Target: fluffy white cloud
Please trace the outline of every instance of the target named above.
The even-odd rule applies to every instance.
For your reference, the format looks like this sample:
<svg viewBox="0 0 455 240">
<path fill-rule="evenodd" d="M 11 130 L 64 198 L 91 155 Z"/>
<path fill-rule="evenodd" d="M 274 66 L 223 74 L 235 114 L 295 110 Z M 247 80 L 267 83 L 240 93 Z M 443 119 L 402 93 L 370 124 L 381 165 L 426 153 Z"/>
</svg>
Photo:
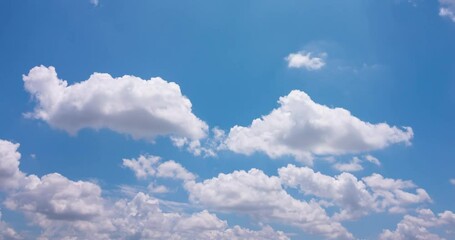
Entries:
<svg viewBox="0 0 455 240">
<path fill-rule="evenodd" d="M 314 102 L 306 93 L 294 89 L 290 94 L 279 99 L 280 107 L 273 110 L 270 114 L 254 120 L 249 127 L 237 126 L 232 127 L 225 142 L 228 149 L 235 152 L 249 155 L 258 151 L 263 152 L 272 158 L 288 155 L 294 156 L 297 160 L 306 161 L 307 164 L 312 164 L 312 155 L 335 155 L 360 152 L 384 148 L 392 144 L 403 142 L 409 145 L 414 133 L 410 127 L 399 128 L 385 123 L 373 124 L 362 121 L 343 108 L 331 108 Z"/>
<path fill-rule="evenodd" d="M 439 0 L 440 5 L 439 14 L 440 16 L 449 18 L 450 19 L 454 22 L 455 22 L 455 0 Z"/>
<path fill-rule="evenodd" d="M 195 140 L 205 137 L 208 127 L 205 122 L 196 117 L 192 112 L 192 105 L 189 99 L 182 95 L 180 88 L 176 83 L 166 81 L 160 78 L 153 78 L 146 80 L 136 77 L 127 75 L 119 78 L 114 78 L 108 74 L 102 73 L 94 73 L 88 80 L 71 85 L 65 81 L 58 78 L 54 67 L 39 66 L 31 69 L 28 75 L 23 76 L 25 88 L 34 98 L 37 102 L 34 112 L 27 114 L 31 117 L 43 120 L 53 127 L 64 130 L 73 134 L 84 128 L 102 129 L 107 128 L 120 133 L 128 134 L 137 139 L 141 138 L 151 140 L 160 135 L 169 135 L 177 137 L 183 137 Z"/>
<path fill-rule="evenodd" d="M 361 180 L 349 173 L 343 173 L 334 177 L 328 176 L 307 167 L 297 167 L 293 165 L 289 165 L 278 170 L 280 179 L 284 185 L 295 188 L 298 187 L 303 194 L 314 196 L 328 200 L 340 207 L 340 211 L 335 215 L 335 219 L 341 220 L 357 218 L 366 215 L 371 212 L 380 212 L 386 210 L 392 212 L 403 211 L 405 207 L 414 204 L 427 202 L 431 200 L 427 193 L 422 189 L 417 189 L 415 193 L 407 192 L 403 189 L 416 188 L 412 182 L 399 180 L 387 179 L 378 174 L 374 174 Z"/>
<path fill-rule="evenodd" d="M 352 172 L 364 170 L 361 164 L 359 163 L 363 162 L 357 157 L 355 157 L 348 163 L 337 163 L 332 166 L 337 170 L 341 172 Z"/>
<path fill-rule="evenodd" d="M 24 212 L 31 212 L 35 214 L 39 214 L 49 219 L 74 220 L 78 220 L 89 219 L 100 214 L 103 210 L 103 202 L 101 196 L 101 189 L 95 184 L 88 182 L 80 181 L 74 182 L 56 173 L 52 173 L 39 178 L 34 175 L 29 175 L 27 184 L 19 189 L 9 194 L 4 204 L 10 209 L 15 210 L 20 210 Z"/>
<path fill-rule="evenodd" d="M 259 170 L 252 168 L 249 172 L 241 171 L 235 171 L 229 174 L 219 174 L 217 177 L 197 183 L 193 181 L 186 182 L 185 187 L 189 193 L 190 200 L 193 202 L 214 210 L 229 212 L 237 212 L 243 214 L 247 214 L 257 219 L 265 221 L 274 221 L 295 226 L 300 228 L 306 232 L 313 234 L 322 235 L 327 238 L 336 239 L 352 239 L 353 237 L 341 224 L 328 217 L 325 211 L 319 204 L 314 201 L 306 202 L 295 199 L 291 196 L 282 188 L 280 178 L 273 176 L 269 177 Z"/>
<path fill-rule="evenodd" d="M 455 228 L 455 214 L 450 211 L 446 211 L 441 213 L 436 216 L 431 210 L 427 209 L 418 210 L 418 215 L 414 216 L 408 215 L 404 216 L 403 220 L 398 223 L 395 231 L 388 230 L 384 230 L 378 239 L 383 240 L 441 240 L 446 239 L 436 234 L 431 232 L 427 229 L 432 228 L 440 229 L 442 228 L 451 229 L 452 239 L 455 235 L 453 231 Z"/>
<path fill-rule="evenodd" d="M 326 53 L 322 53 L 317 57 L 312 57 L 312 53 L 311 52 L 307 52 L 301 51 L 302 52 L 293 53 L 289 54 L 285 59 L 288 63 L 288 67 L 291 68 L 304 68 L 308 70 L 318 70 L 325 66 L 325 62 L 324 59 L 327 55 Z"/>
<path fill-rule="evenodd" d="M 0 184 L 1 188 L 8 193 L 4 204 L 10 209 L 39 214 L 42 218 L 53 219 L 88 219 L 98 214 L 102 211 L 101 189 L 93 183 L 80 181 L 76 182 L 70 180 L 56 173 L 46 175 L 40 178 L 35 175 L 27 175 L 20 171 L 19 166 L 20 153 L 17 150 L 20 144 L 14 144 L 8 141 L 0 140 Z"/>
<path fill-rule="evenodd" d="M 140 179 L 144 179 L 149 176 L 154 176 L 164 178 L 168 178 L 181 180 L 186 181 L 193 180 L 197 177 L 188 171 L 178 163 L 172 160 L 161 163 L 161 158 L 156 156 L 148 156 L 142 155 L 135 159 L 123 159 L 123 166 L 131 169 L 135 173 L 136 177 Z"/>
</svg>

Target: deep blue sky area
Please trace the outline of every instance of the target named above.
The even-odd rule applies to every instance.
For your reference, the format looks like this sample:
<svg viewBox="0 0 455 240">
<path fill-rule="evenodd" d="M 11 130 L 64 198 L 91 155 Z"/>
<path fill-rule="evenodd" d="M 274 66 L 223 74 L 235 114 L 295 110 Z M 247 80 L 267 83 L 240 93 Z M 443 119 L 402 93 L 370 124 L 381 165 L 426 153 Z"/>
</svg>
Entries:
<svg viewBox="0 0 455 240">
<path fill-rule="evenodd" d="M 94 72 L 107 73 L 114 77 L 131 75 L 146 79 L 159 77 L 179 85 L 183 94 L 191 101 L 193 113 L 211 128 L 216 127 L 228 132 L 234 125 L 249 126 L 252 120 L 268 114 L 280 106 L 276 101 L 295 89 L 305 92 L 318 104 L 346 109 L 361 120 L 372 124 L 383 123 L 398 127 L 409 126 L 415 132 L 410 144 L 399 143 L 371 151 L 335 156 L 338 161 L 349 161 L 352 157 L 370 154 L 381 160 L 381 167 L 365 163 L 364 170 L 352 173 L 359 178 L 376 173 L 388 178 L 410 180 L 428 193 L 432 200 L 407 212 L 413 216 L 416 208 L 430 208 L 435 213 L 455 210 L 455 184 L 449 183 L 455 176 L 455 22 L 438 14 L 442 5 L 437 1 L 374 0 L 284 1 L 261 0 L 215 1 L 147 1 L 100 0 L 96 5 L 87 0 L 7 0 L 0 3 L 0 138 L 20 144 L 21 159 L 20 167 L 23 172 L 39 176 L 56 172 L 72 180 L 94 181 L 101 186 L 104 195 L 115 195 L 119 185 L 130 185 L 144 189 L 149 182 L 136 179 L 133 173 L 122 165 L 122 158 L 132 159 L 142 154 L 154 155 L 179 163 L 202 180 L 238 170 L 260 169 L 269 176 L 277 175 L 277 169 L 290 163 L 300 166 L 306 166 L 289 156 L 273 158 L 262 152 L 245 155 L 226 150 L 219 151 L 216 157 L 195 156 L 183 148 L 176 148 L 168 137 L 161 136 L 152 141 L 139 139 L 107 129 L 96 130 L 86 127 L 73 136 L 41 120 L 25 117 L 25 113 L 33 111 L 37 103 L 25 89 L 22 76 L 38 65 L 54 66 L 60 78 L 72 84 L 87 80 Z M 358 239 L 376 239 L 383 229 L 394 229 L 404 213 L 392 214 L 381 212 L 342 224 Z M 287 55 L 298 52 L 326 53 L 324 67 L 317 70 L 288 67 Z M 2 219 L 19 231 L 41 232 L 22 223 L 28 217 L 1 204 Z M 292 239 L 326 239 L 324 235 L 313 234 L 294 226 L 272 221 L 273 229 L 295 234 Z M 237 224 L 255 229 L 255 219 L 242 214 L 214 210 L 218 217 L 233 225 Z M 157 179 L 157 183 L 168 184 L 176 191 L 155 196 L 168 201 L 188 202 L 188 195 L 176 181 Z M 312 168 L 331 177 L 340 173 L 318 155 Z M 312 197 L 288 190 L 292 196 L 306 200 Z M 6 193 L 0 196 L 2 201 L 7 198 Z"/>
</svg>

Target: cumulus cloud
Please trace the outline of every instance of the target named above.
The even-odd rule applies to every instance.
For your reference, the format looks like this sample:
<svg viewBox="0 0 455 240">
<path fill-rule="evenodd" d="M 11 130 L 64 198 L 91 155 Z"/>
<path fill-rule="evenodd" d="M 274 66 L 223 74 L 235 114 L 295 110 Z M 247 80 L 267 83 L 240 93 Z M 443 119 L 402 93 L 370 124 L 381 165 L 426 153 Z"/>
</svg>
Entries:
<svg viewBox="0 0 455 240">
<path fill-rule="evenodd" d="M 19 169 L 19 161 L 21 154 L 17 150 L 20 145 L 4 140 L 0 140 L 0 190 L 13 189 L 19 187 L 22 183 L 25 176 Z"/>
<path fill-rule="evenodd" d="M 235 171 L 229 174 L 220 174 L 214 178 L 205 180 L 197 183 L 193 181 L 187 182 L 185 186 L 189 193 L 190 201 L 217 211 L 236 212 L 249 215 L 257 219 L 265 221 L 274 221 L 295 226 L 300 228 L 306 232 L 313 234 L 322 235 L 327 238 L 336 239 L 352 239 L 353 237 L 340 223 L 331 219 L 320 205 L 314 201 L 307 202 L 298 200 L 289 195 L 282 187 L 279 177 L 273 176 L 268 176 L 258 169 L 252 169 L 249 171 Z"/>
<path fill-rule="evenodd" d="M 197 177 L 195 175 L 187 171 L 184 167 L 172 160 L 161 163 L 161 158 L 156 156 L 148 156 L 142 155 L 135 159 L 123 159 L 123 166 L 132 169 L 138 179 L 145 179 L 146 177 L 153 176 L 164 178 L 168 178 L 181 180 L 186 181 L 193 180 Z"/>
<path fill-rule="evenodd" d="M 39 214 L 41 218 L 50 219 L 89 219 L 102 211 L 101 189 L 93 183 L 80 181 L 76 182 L 70 180 L 56 173 L 46 175 L 41 178 L 35 175 L 27 175 L 19 170 L 19 164 L 20 154 L 17 150 L 20 144 L 14 144 L 8 141 L 0 140 L 0 169 L 1 189 L 8 193 L 4 204 L 10 209 Z"/>
<path fill-rule="evenodd" d="M 166 81 L 158 77 L 147 80 L 128 75 L 116 79 L 105 73 L 93 73 L 88 80 L 69 85 L 66 81 L 59 79 L 54 67 L 37 66 L 31 69 L 28 75 L 23 76 L 25 88 L 33 97 L 37 104 L 33 112 L 26 115 L 33 118 L 43 120 L 53 127 L 64 130 L 71 134 L 75 134 L 80 130 L 85 128 L 100 129 L 106 128 L 121 133 L 130 135 L 136 139 L 145 139 L 152 140 L 159 135 L 167 135 L 197 140 L 205 137 L 208 129 L 207 124 L 195 116 L 192 112 L 192 105 L 189 99 L 182 94 L 179 86 L 175 83 Z"/>
<path fill-rule="evenodd" d="M 50 239 L 181 239 L 275 239 L 283 240 L 288 238 L 283 232 L 275 231 L 267 225 L 258 230 L 250 230 L 239 226 L 229 227 L 227 223 L 205 210 L 190 215 L 178 212 L 166 212 L 161 209 L 159 200 L 141 192 L 137 193 L 131 200 L 125 199 L 116 200 L 102 198 L 101 193 L 101 188 L 94 183 L 82 181 L 72 181 L 57 173 L 48 174 L 40 178 L 35 175 L 27 175 L 18 170 L 20 155 L 16 150 L 20 145 L 1 140 L 0 145 L 0 178 L 8 181 L 2 181 L 2 189 L 6 196 L 5 205 L 9 209 L 23 212 L 26 216 L 33 223 L 41 228 L 40 236 L 34 237 L 41 240 Z M 186 179 L 191 179 L 181 167 L 168 163 L 163 169 L 162 174 L 166 177 L 172 177 Z M 0 239 L 15 239 L 20 236 L 4 222 L 0 221 Z M 10 182 L 9 178 L 16 180 Z"/>
<path fill-rule="evenodd" d="M 437 215 L 437 216 L 429 209 L 421 209 L 417 211 L 417 216 L 405 215 L 403 219 L 398 223 L 396 228 L 394 231 L 388 230 L 383 231 L 379 238 L 381 240 L 441 240 L 446 239 L 435 233 L 430 232 L 429 229 L 455 229 L 455 214 L 450 211 L 446 211 Z M 454 232 L 451 232 L 452 238 L 455 237 Z"/>
<path fill-rule="evenodd" d="M 439 15 L 443 17 L 446 17 L 455 22 L 455 0 L 439 0 L 440 6 L 439 11 Z"/>
<path fill-rule="evenodd" d="M 313 155 L 336 155 L 361 152 L 384 148 L 392 144 L 401 143 L 409 144 L 413 136 L 413 130 L 409 127 L 400 128 L 383 123 L 374 124 L 362 121 L 343 108 L 332 108 L 316 103 L 304 92 L 297 90 L 293 90 L 286 96 L 279 98 L 280 107 L 275 109 L 269 114 L 252 121 L 251 125 L 247 127 L 239 126 L 232 127 L 225 142 L 227 148 L 234 152 L 249 155 L 255 152 L 263 152 L 272 158 L 290 155 L 301 161 L 311 164 Z"/>
<path fill-rule="evenodd" d="M 285 59 L 288 63 L 288 67 L 291 68 L 304 68 L 307 70 L 318 70 L 325 66 L 325 64 L 326 64 L 324 59 L 327 55 L 326 53 L 322 53 L 320 54 L 316 57 L 312 57 L 313 53 L 309 52 L 299 51 L 301 52 L 293 53 L 289 54 Z"/>
<path fill-rule="evenodd" d="M 297 167 L 293 165 L 289 165 L 278 170 L 280 179 L 285 186 L 297 188 L 305 195 L 315 196 L 327 200 L 340 207 L 340 211 L 335 215 L 335 219 L 343 220 L 359 218 L 372 212 L 380 212 L 384 211 L 397 212 L 413 204 L 429 202 L 431 200 L 427 193 L 422 189 L 416 189 L 416 193 L 408 192 L 404 189 L 417 188 L 412 182 L 392 179 L 387 179 L 378 174 L 374 174 L 361 180 L 349 173 L 343 173 L 334 177 L 323 174 L 307 167 Z"/>
</svg>

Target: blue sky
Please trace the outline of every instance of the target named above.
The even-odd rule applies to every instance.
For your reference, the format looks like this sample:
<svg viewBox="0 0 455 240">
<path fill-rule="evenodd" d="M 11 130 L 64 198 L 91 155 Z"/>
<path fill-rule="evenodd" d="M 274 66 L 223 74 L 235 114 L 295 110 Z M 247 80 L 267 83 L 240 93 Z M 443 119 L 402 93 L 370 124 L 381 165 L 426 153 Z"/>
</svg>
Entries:
<svg viewBox="0 0 455 240">
<path fill-rule="evenodd" d="M 108 239 L 190 239 L 195 236 L 199 239 L 414 239 L 453 239 L 455 226 L 454 122 L 455 118 L 455 2 L 451 0 L 429 1 L 418 0 L 356 1 L 177 1 L 63 0 L 18 1 L 0 1 L 0 140 L 0 239 L 60 239 L 64 237 Z"/>
</svg>

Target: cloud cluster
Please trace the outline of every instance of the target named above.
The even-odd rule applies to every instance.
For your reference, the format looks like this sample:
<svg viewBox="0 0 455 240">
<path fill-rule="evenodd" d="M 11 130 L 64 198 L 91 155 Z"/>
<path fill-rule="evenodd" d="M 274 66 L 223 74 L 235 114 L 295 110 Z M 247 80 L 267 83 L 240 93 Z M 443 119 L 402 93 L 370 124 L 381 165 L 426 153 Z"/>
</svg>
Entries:
<svg viewBox="0 0 455 240">
<path fill-rule="evenodd" d="M 298 188 L 303 194 L 316 197 L 327 200 L 341 209 L 334 217 L 339 220 L 355 219 L 373 212 L 380 212 L 384 211 L 395 212 L 403 212 L 407 207 L 413 204 L 429 202 L 432 200 L 424 189 L 417 188 L 415 193 L 404 191 L 407 189 L 415 189 L 416 187 L 412 182 L 385 178 L 378 174 L 374 174 L 359 180 L 353 175 L 349 173 L 343 173 L 334 177 L 323 174 L 307 167 L 297 167 L 293 165 L 289 165 L 278 170 L 279 176 L 283 185 L 294 188 Z"/>
<path fill-rule="evenodd" d="M 352 234 L 347 231 L 341 224 L 331 219 L 320 205 L 313 201 L 309 202 L 301 201 L 294 198 L 283 189 L 279 178 L 274 176 L 270 177 L 257 169 L 252 169 L 249 171 L 235 171 L 229 174 L 219 174 L 217 177 L 199 182 L 186 182 L 185 187 L 189 193 L 190 201 L 217 211 L 230 212 L 235 212 L 243 214 L 247 214 L 262 221 L 274 221 L 298 227 L 307 232 L 313 234 L 321 235 L 331 239 L 353 239 Z"/>
<path fill-rule="evenodd" d="M 443 240 L 444 238 L 437 234 L 429 231 L 429 228 L 437 229 L 441 229 L 445 228 L 452 231 L 452 235 L 455 228 L 455 213 L 448 211 L 441 213 L 436 216 L 431 210 L 427 209 L 421 209 L 417 211 L 417 216 L 405 215 L 403 219 L 398 223 L 396 228 L 394 231 L 388 230 L 384 230 L 380 236 L 379 240 L 408 240 L 412 239 L 419 240 Z"/>
<path fill-rule="evenodd" d="M 132 200 L 124 199 L 117 200 L 111 199 L 106 199 L 101 196 L 101 188 L 94 183 L 82 181 L 72 181 L 61 175 L 56 173 L 46 175 L 41 178 L 35 175 L 27 175 L 19 170 L 20 154 L 16 151 L 20 144 L 14 144 L 8 141 L 0 140 L 0 179 L 8 181 L 2 181 L 2 190 L 6 196 L 5 205 L 8 209 L 22 211 L 30 221 L 43 229 L 38 239 L 196 239 L 289 239 L 284 233 L 275 231 L 270 227 L 266 226 L 256 231 L 235 226 L 230 228 L 226 222 L 205 210 L 190 215 L 177 212 L 165 212 L 161 209 L 159 200 L 141 192 L 136 194 Z M 160 170 L 156 170 L 161 176 L 187 179 L 188 175 L 182 175 L 181 168 L 173 166 L 170 161 Z M 0 222 L 1 237 L 20 238 L 20 236 L 3 222 Z"/>
<path fill-rule="evenodd" d="M 294 156 L 298 160 L 304 161 L 308 164 L 312 163 L 313 155 L 335 155 L 381 149 L 395 143 L 405 143 L 409 145 L 414 133 L 410 127 L 399 128 L 385 123 L 374 124 L 362 121 L 343 108 L 331 108 L 314 102 L 304 91 L 292 90 L 289 95 L 279 98 L 280 107 L 275 109 L 269 114 L 252 121 L 251 125 L 247 127 L 239 126 L 232 127 L 225 142 L 227 148 L 237 153 L 249 155 L 255 152 L 263 152 L 272 158 L 288 155 Z"/>
<path fill-rule="evenodd" d="M 312 57 L 312 53 L 311 52 L 307 52 L 301 51 L 302 52 L 293 53 L 289 54 L 285 59 L 288 63 L 288 67 L 291 68 L 304 68 L 311 71 L 314 70 L 318 70 L 325 66 L 325 64 L 326 64 L 324 59 L 327 55 L 326 53 L 322 53 L 318 56 L 316 57 Z"/>
<path fill-rule="evenodd" d="M 25 88 L 33 97 L 37 103 L 33 113 L 29 113 L 28 116 L 45 121 L 53 127 L 64 130 L 73 135 L 83 128 L 101 129 L 106 128 L 121 133 L 130 135 L 134 138 L 151 140 L 160 135 L 167 135 L 197 140 L 205 137 L 208 129 L 207 124 L 195 116 L 192 112 L 192 105 L 189 99 L 182 94 L 179 86 L 175 83 L 166 81 L 160 78 L 153 78 L 146 80 L 137 77 L 126 75 L 119 78 L 114 78 L 108 74 L 102 73 L 94 73 L 88 80 L 70 85 L 66 81 L 59 79 L 54 67 L 39 66 L 31 69 L 28 75 L 23 76 Z"/>
</svg>

